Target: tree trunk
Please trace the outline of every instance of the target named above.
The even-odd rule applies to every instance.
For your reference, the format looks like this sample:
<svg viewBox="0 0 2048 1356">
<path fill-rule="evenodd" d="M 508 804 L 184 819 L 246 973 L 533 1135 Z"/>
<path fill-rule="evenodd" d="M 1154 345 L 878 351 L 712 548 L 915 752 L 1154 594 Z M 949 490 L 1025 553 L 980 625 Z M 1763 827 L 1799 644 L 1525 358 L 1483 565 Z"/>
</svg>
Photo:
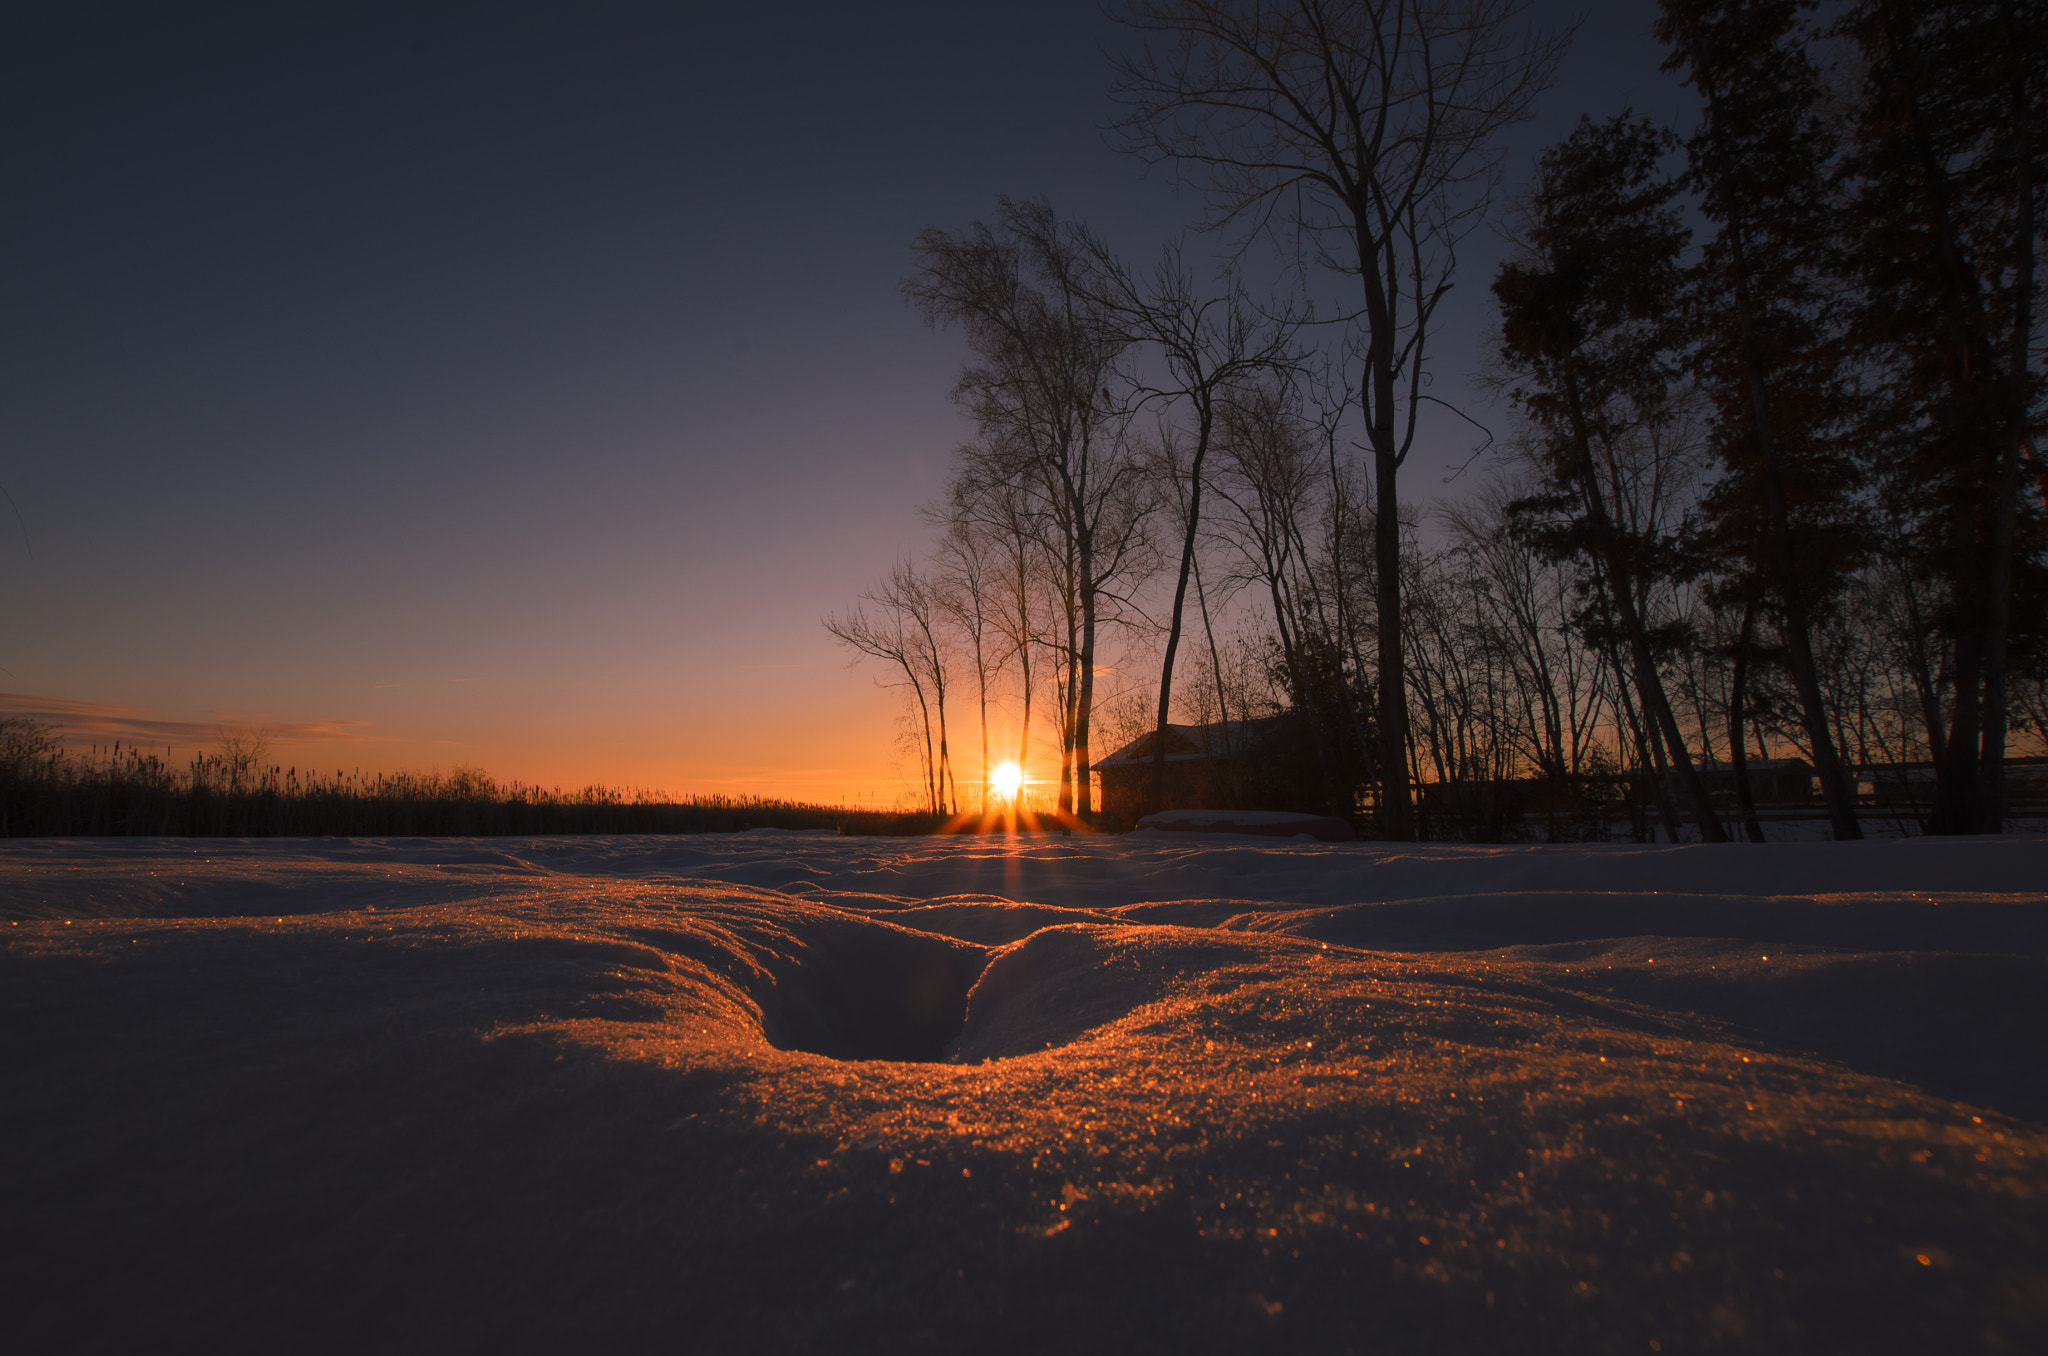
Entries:
<svg viewBox="0 0 2048 1356">
<path fill-rule="evenodd" d="M 1353 204 L 1359 267 L 1365 294 L 1369 341 L 1359 399 L 1374 459 L 1374 541 L 1379 723 L 1378 814 L 1382 836 L 1390 841 L 1414 841 L 1415 823 L 1410 793 L 1410 737 L 1405 680 L 1398 477 L 1400 458 L 1396 429 L 1395 310 L 1392 298 L 1399 295 L 1398 281 L 1391 288 L 1379 275 L 1381 247 L 1370 234 L 1370 205 Z"/>
<path fill-rule="evenodd" d="M 1679 823 L 1666 788 L 1656 776 L 1644 725 L 1629 697 L 1629 684 L 1618 654 L 1612 654 L 1611 661 L 1616 673 L 1616 694 L 1626 720 L 1628 730 L 1636 751 L 1637 765 L 1656 805 L 1670 841 L 1676 843 L 1679 836 Z"/>
<path fill-rule="evenodd" d="M 1801 721 L 1809 740 L 1835 840 L 1858 840 L 1864 836 L 1856 819 L 1853 793 L 1829 727 L 1811 648 L 1809 615 L 1797 566 L 1781 478 L 1767 382 L 1763 371 L 1750 296 L 1740 220 L 1731 217 L 1728 226 L 1733 268 L 1733 289 L 1745 375 L 1756 433 L 1760 475 L 1765 494 L 1766 526 L 1771 543 L 1773 572 L 1784 616 L 1784 632 L 1789 664 L 1800 703 Z"/>
<path fill-rule="evenodd" d="M 981 759 L 983 774 L 981 781 L 980 812 L 984 817 L 989 813 L 990 757 L 987 712 L 987 683 L 985 669 L 980 668 L 979 655 L 977 659 L 978 671 L 979 723 L 981 747 Z"/>
<path fill-rule="evenodd" d="M 924 738 L 924 765 L 927 803 L 934 815 L 939 812 L 939 784 L 937 778 L 938 765 L 933 746 L 931 712 L 922 687 L 913 677 L 913 689 L 918 702 Z"/>
<path fill-rule="evenodd" d="M 1939 690 L 1927 658 L 1926 629 L 1922 624 L 1917 597 L 1909 567 L 1901 566 L 1900 591 L 1905 603 L 1909 645 L 1909 672 L 1915 686 L 1928 739 L 1930 758 L 1938 770 L 1946 766 L 1946 736 L 1940 711 Z"/>
<path fill-rule="evenodd" d="M 1646 728 L 1647 746 L 1651 764 L 1651 775 L 1655 783 L 1661 786 L 1665 784 L 1667 771 L 1672 761 L 1668 754 L 1660 729 L 1655 722 L 1648 722 Z M 1670 802 L 1667 796 L 1663 803 L 1667 810 L 1667 830 L 1671 844 L 1682 843 L 1682 832 L 1677 819 L 1670 811 Z"/>
<path fill-rule="evenodd" d="M 1061 728 L 1060 733 L 1061 755 L 1060 782 L 1057 805 L 1061 815 L 1071 814 L 1074 807 L 1073 763 L 1078 715 L 1080 641 L 1078 613 L 1070 605 L 1067 618 L 1066 679 L 1064 690 L 1059 693 Z"/>
<path fill-rule="evenodd" d="M 1218 719 L 1224 729 L 1227 751 L 1225 762 L 1227 783 L 1232 805 L 1238 801 L 1237 779 L 1238 739 L 1230 728 L 1224 678 L 1210 614 L 1197 560 L 1194 565 L 1193 574 L 1206 640 L 1211 657 L 1216 689 Z"/>
<path fill-rule="evenodd" d="M 1982 750 L 1978 766 L 1977 832 L 2000 833 L 2004 831 L 2004 783 L 2007 722 L 2007 658 L 2020 464 L 2026 440 L 2035 279 L 2035 206 L 2025 65 L 2015 56 L 2011 95 L 2015 157 L 2015 195 L 2018 211 L 2013 231 L 2015 266 L 2013 325 L 2008 362 L 2008 430 L 1997 481 L 1984 660 Z M 2000 6 L 2009 37 L 2008 51 L 2018 51 L 2018 35 L 2012 32 L 2012 5 Z"/>
<path fill-rule="evenodd" d="M 958 814 L 957 782 L 952 773 L 948 740 L 944 685 L 935 683 L 934 692 L 938 723 L 939 773 L 938 787 L 940 804 L 938 808 L 941 813 L 946 813 L 950 792 L 950 813 Z"/>
<path fill-rule="evenodd" d="M 1976 627 L 1961 627 L 1955 643 L 1954 698 L 1945 764 L 1938 768 L 1934 833 L 1963 834 L 1974 832 L 1979 821 L 1978 793 L 1982 787 L 1977 762 L 1981 752 L 1981 693 L 1982 667 L 1981 634 Z M 1954 586 L 1954 602 L 1964 617 L 1982 601 L 1970 596 L 1970 575 L 1959 573 Z M 1968 554 L 1974 554 L 1978 544 L 1972 540 Z"/>
<path fill-rule="evenodd" d="M 1021 772 L 1029 766 L 1029 741 L 1034 693 L 1030 655 L 1030 643 L 1028 639 L 1019 648 L 1020 672 L 1020 694 L 1021 714 L 1017 764 Z M 1023 785 L 1020 780 L 1019 799 L 1023 793 Z"/>
<path fill-rule="evenodd" d="M 1645 723 L 1671 747 L 1674 765 L 1693 805 L 1704 842 L 1717 843 L 1729 841 L 1712 807 L 1706 785 L 1691 760 L 1664 693 L 1648 641 L 1647 630 L 1636 607 L 1620 545 L 1592 455 L 1591 433 L 1584 411 L 1576 369 L 1569 357 L 1565 364 L 1564 379 L 1582 496 L 1600 548 L 1600 561 L 1607 578 L 1607 598 L 1619 614 L 1629 645 L 1638 694 L 1643 702 Z M 1670 813 L 1660 790 L 1660 808 Z"/>
<path fill-rule="evenodd" d="M 1413 809 L 1409 794 L 1409 737 L 1401 609 L 1400 548 L 1396 458 L 1389 449 L 1394 435 L 1390 426 L 1383 433 L 1387 446 L 1375 449 L 1376 489 L 1374 540 L 1378 634 L 1379 695 L 1379 810 L 1382 836 L 1392 841 L 1414 841 L 1415 833 Z M 1391 394 L 1385 407 L 1391 425 Z"/>
<path fill-rule="evenodd" d="M 1092 774 L 1090 770 L 1090 729 L 1094 676 L 1097 620 L 1094 589 L 1090 586 L 1083 593 L 1082 647 L 1076 708 L 1074 773 L 1076 781 L 1075 814 L 1084 821 L 1092 815 Z M 1091 558 L 1084 553 L 1084 562 Z"/>
<path fill-rule="evenodd" d="M 1750 843 L 1761 843 L 1766 840 L 1757 816 L 1752 789 L 1748 780 L 1746 743 L 1743 730 L 1745 696 L 1754 619 L 1754 604 L 1745 604 L 1738 641 L 1733 654 L 1728 719 L 1730 742 L 1730 763 L 1739 815 Z"/>
<path fill-rule="evenodd" d="M 1154 813 L 1164 809 L 1167 756 L 1166 739 L 1175 660 L 1182 630 L 1185 600 L 1193 565 L 1201 511 L 1202 470 L 1213 427 L 1213 406 L 1206 397 L 1199 399 L 1196 449 L 1191 462 L 1188 507 L 1177 582 L 1160 678 L 1149 809 Z"/>
</svg>

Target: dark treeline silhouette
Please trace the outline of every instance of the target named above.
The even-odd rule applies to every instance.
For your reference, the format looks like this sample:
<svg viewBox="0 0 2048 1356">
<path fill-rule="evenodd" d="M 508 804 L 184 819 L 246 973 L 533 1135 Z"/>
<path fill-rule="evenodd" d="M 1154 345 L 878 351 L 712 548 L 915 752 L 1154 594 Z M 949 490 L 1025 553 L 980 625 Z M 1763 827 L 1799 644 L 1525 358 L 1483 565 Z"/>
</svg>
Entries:
<svg viewBox="0 0 2048 1356">
<path fill-rule="evenodd" d="M 959 694 L 971 684 L 986 788 L 991 717 L 1050 731 L 1061 809 L 1090 817 L 1089 763 L 1152 730 L 1154 807 L 1165 791 L 1166 725 L 1287 717 L 1301 809 L 1341 814 L 1381 838 L 1648 835 L 1761 839 L 1759 785 L 1782 814 L 1794 759 L 1834 837 L 1856 839 L 1873 813 L 1910 832 L 2002 832 L 2013 757 L 2043 752 L 2048 642 L 2048 478 L 2037 450 L 2043 412 L 2036 273 L 2048 139 L 2048 32 L 2018 0 L 1664 0 L 1657 28 L 1671 74 L 1699 96 L 1695 125 L 1664 128 L 1630 114 L 1584 122 L 1503 194 L 1496 143 L 1551 78 L 1561 41 L 1525 28 L 1517 1 L 1133 0 L 1121 12 L 1138 46 L 1114 64 L 1126 149 L 1205 184 L 1223 259 L 1208 276 L 1177 243 L 1144 271 L 1044 202 L 1001 202 L 991 222 L 920 236 L 906 292 L 934 323 L 963 331 L 971 356 L 955 395 L 974 427 L 945 498 L 927 510 L 944 543 L 827 625 L 857 652 L 885 660 L 917 703 L 910 736 L 930 812 L 961 809 Z M 1497 323 L 1487 378 L 1516 420 L 1475 489 L 1418 511 L 1397 477 L 1432 409 L 1426 360 L 1461 238 L 1489 219 L 1513 250 L 1491 281 Z"/>
<path fill-rule="evenodd" d="M 852 834 L 924 833 L 937 827 L 930 816 L 812 804 L 763 797 L 706 795 L 677 800 L 593 785 L 572 792 L 492 779 L 477 768 L 425 773 L 314 772 L 258 765 L 262 742 L 230 735 L 218 752 L 198 754 L 181 768 L 161 755 L 123 746 L 68 754 L 46 725 L 0 717 L 0 837 L 113 835 L 223 837 L 332 836 L 471 836 L 545 834 L 670 834 L 743 831 L 755 828 L 829 830 Z"/>
</svg>

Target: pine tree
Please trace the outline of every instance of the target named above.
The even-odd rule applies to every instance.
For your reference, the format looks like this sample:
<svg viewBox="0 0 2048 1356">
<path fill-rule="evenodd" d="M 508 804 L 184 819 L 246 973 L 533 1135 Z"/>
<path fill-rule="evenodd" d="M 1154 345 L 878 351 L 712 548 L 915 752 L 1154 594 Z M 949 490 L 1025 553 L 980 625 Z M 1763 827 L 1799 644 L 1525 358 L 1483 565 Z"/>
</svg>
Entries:
<svg viewBox="0 0 2048 1356">
<path fill-rule="evenodd" d="M 1943 673 L 1920 675 L 1929 694 L 1928 741 L 1938 774 L 1934 832 L 2001 831 L 2008 673 L 2014 662 L 2036 659 L 2048 624 L 2048 575 L 2041 558 L 2048 525 L 2040 494 L 2021 496 L 2023 481 L 2042 487 L 2042 465 L 2032 449 L 2040 426 L 2041 382 L 2032 361 L 2036 305 L 2035 261 L 2044 225 L 2037 198 L 2048 159 L 2048 27 L 2011 0 L 1865 0 L 1840 25 L 1860 58 L 1851 161 L 1858 193 L 1844 230 L 1860 298 L 1854 335 L 1878 373 L 1862 427 L 1892 516 L 1908 524 L 1903 552 L 1941 599 L 1927 623 L 1944 650 Z M 1946 727 L 1939 696 L 1947 686 Z"/>
<path fill-rule="evenodd" d="M 1719 224 L 1693 276 L 1698 331 L 1692 366 L 1719 409 L 1718 448 L 1726 474 L 1705 504 L 1741 591 L 1768 602 L 1776 613 L 1784 654 L 1835 839 L 1860 839 L 1853 785 L 1837 748 L 1812 648 L 1814 624 L 1857 559 L 1856 468 L 1841 435 L 1847 412 L 1844 359 L 1834 307 L 1837 141 L 1820 110 L 1821 82 L 1803 22 L 1812 0 L 1664 0 L 1656 35 L 1672 49 L 1665 68 L 1682 70 L 1702 98 L 1704 117 L 1688 143 L 1689 179 L 1705 216 Z"/>
<path fill-rule="evenodd" d="M 1623 116 L 1598 125 L 1589 120 L 1542 157 L 1522 236 L 1523 256 L 1503 266 L 1492 287 L 1501 309 L 1501 361 L 1520 380 L 1511 395 L 1543 431 L 1542 447 L 1563 522 L 1548 534 L 1551 549 L 1577 552 L 1596 564 L 1605 611 L 1610 608 L 1630 656 L 1629 668 L 1648 723 L 1667 747 L 1706 841 L 1726 841 L 1701 775 L 1690 759 L 1659 676 L 1652 635 L 1638 603 L 1641 580 L 1661 566 L 1669 544 L 1632 530 L 1619 511 L 1622 476 L 1615 449 L 1629 428 L 1661 419 L 1679 333 L 1671 301 L 1683 281 L 1681 257 L 1690 237 L 1672 204 L 1678 187 L 1659 167 L 1676 143 L 1667 132 Z"/>
</svg>

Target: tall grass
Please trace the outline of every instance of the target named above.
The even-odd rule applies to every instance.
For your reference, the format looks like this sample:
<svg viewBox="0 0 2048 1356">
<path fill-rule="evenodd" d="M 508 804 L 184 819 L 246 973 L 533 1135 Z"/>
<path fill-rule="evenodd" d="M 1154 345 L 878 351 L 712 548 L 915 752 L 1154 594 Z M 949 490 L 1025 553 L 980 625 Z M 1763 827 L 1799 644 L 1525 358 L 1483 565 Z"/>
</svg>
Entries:
<svg viewBox="0 0 2048 1356">
<path fill-rule="evenodd" d="M 217 837 L 323 836 L 469 836 L 547 834 L 669 834 L 741 831 L 754 828 L 822 829 L 861 834 L 922 833 L 937 827 L 925 816 L 748 796 L 704 795 L 675 801 L 651 793 L 593 785 L 573 791 L 494 779 L 479 769 L 459 768 L 447 773 L 324 771 L 254 765 L 233 752 L 197 755 L 180 767 L 161 755 L 121 745 L 68 754 L 44 725 L 8 717 L 0 720 L 0 837 L 129 835 Z"/>
</svg>

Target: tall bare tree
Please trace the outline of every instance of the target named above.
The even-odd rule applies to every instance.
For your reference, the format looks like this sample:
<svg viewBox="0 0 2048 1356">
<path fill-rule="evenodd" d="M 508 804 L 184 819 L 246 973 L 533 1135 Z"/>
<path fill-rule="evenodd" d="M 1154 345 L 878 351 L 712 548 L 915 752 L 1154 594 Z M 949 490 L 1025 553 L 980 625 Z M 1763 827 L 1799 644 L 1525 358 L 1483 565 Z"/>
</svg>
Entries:
<svg viewBox="0 0 2048 1356">
<path fill-rule="evenodd" d="M 1390 839 L 1414 838 L 1401 605 L 1399 471 L 1415 442 L 1432 321 L 1450 284 L 1458 239 L 1475 224 L 1493 182 L 1496 134 L 1522 117 L 1554 72 L 1563 43 L 1519 27 L 1528 0 L 1127 0 L 1118 18 L 1145 37 L 1144 51 L 1116 62 L 1128 147 L 1143 158 L 1190 166 L 1206 176 L 1218 209 L 1214 224 L 1273 229 L 1299 265 L 1332 268 L 1357 280 L 1363 363 L 1358 405 L 1371 455 L 1374 488 L 1381 830 Z"/>
<path fill-rule="evenodd" d="M 1002 476 L 1000 462 L 983 447 L 969 445 L 958 450 L 960 464 L 948 490 L 949 516 L 985 538 L 991 598 L 988 621 L 1003 642 L 1002 663 L 1016 663 L 1018 674 L 1019 725 L 1016 760 L 1019 769 L 1030 769 L 1030 736 L 1037 691 L 1034 652 L 1046 645 L 1044 625 L 1046 616 L 1044 543 L 1023 492 Z"/>
<path fill-rule="evenodd" d="M 1607 698 L 1602 665 L 1570 624 L 1569 584 L 1563 570 L 1543 557 L 1517 528 L 1513 505 L 1536 490 L 1530 482 L 1493 478 L 1462 501 L 1445 504 L 1439 512 L 1483 602 L 1508 667 L 1528 757 L 1539 775 L 1560 787 L 1584 771 L 1591 751 L 1593 732 Z"/>
<path fill-rule="evenodd" d="M 981 764 L 979 811 L 985 816 L 989 810 L 990 767 L 989 712 L 991 681 L 1001 668 L 1002 656 L 994 643 L 1000 631 L 997 615 L 1001 606 L 999 545 L 981 524 L 934 505 L 926 515 L 944 529 L 933 556 L 938 571 L 934 598 L 964 644 L 975 677 Z"/>
<path fill-rule="evenodd" d="M 1222 408 L 1217 442 L 1218 462 L 1210 488 L 1220 506 L 1213 529 L 1238 559 L 1225 584 L 1254 584 L 1270 601 L 1280 682 L 1310 744 L 1320 785 L 1316 807 L 1328 813 L 1351 813 L 1371 760 L 1365 754 L 1369 730 L 1353 688 L 1363 676 L 1344 630 L 1342 600 L 1351 585 L 1355 562 L 1346 559 L 1344 521 L 1352 506 L 1344 484 L 1346 468 L 1320 454 L 1323 429 L 1301 409 L 1298 385 L 1270 382 L 1238 389 Z"/>
<path fill-rule="evenodd" d="M 1147 503 L 1140 491 L 1140 466 L 1123 437 L 1124 409 L 1111 389 L 1130 338 L 1093 295 L 1087 274 L 1101 247 L 1079 223 L 1061 221 L 1044 202 L 1001 202 L 995 227 L 977 223 L 960 235 L 929 229 L 914 244 L 918 267 L 903 287 L 934 324 L 960 323 L 979 362 L 963 371 L 955 390 L 982 430 L 983 445 L 996 463 L 990 475 L 1034 499 L 1033 510 L 1052 530 L 1056 554 L 1053 564 L 1067 616 L 1066 679 L 1060 686 L 1063 731 L 1061 808 L 1092 813 L 1089 734 L 1099 633 L 1121 602 L 1117 584 L 1143 556 Z"/>
<path fill-rule="evenodd" d="M 1162 437 L 1175 443 L 1175 455 L 1161 459 L 1178 512 L 1180 544 L 1178 566 L 1159 678 L 1149 807 L 1164 809 L 1168 724 L 1176 659 L 1182 637 L 1186 605 L 1202 523 L 1206 467 L 1217 432 L 1219 410 L 1232 389 L 1287 367 L 1297 322 L 1292 316 L 1261 317 L 1233 276 L 1211 294 L 1201 289 L 1178 244 L 1167 248 L 1149 276 L 1142 279 L 1106 251 L 1097 256 L 1094 286 L 1107 314 L 1124 326 L 1131 341 L 1157 359 L 1157 376 L 1138 378 L 1133 394 L 1140 405 L 1163 402 L 1168 417 L 1185 416 L 1187 427 L 1163 427 Z M 1184 464 L 1178 443 L 1186 442 Z"/>
</svg>

